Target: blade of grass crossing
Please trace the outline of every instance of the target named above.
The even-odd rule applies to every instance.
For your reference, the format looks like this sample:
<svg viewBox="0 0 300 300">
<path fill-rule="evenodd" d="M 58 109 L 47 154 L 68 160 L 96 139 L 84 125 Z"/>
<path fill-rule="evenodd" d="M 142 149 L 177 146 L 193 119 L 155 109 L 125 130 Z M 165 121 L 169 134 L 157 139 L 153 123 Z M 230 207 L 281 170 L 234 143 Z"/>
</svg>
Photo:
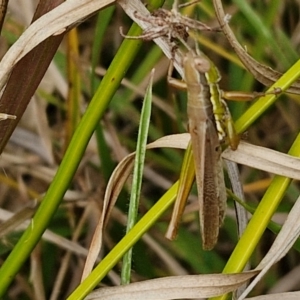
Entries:
<svg viewBox="0 0 300 300">
<path fill-rule="evenodd" d="M 146 149 L 149 126 L 151 113 L 152 93 L 152 88 L 154 71 L 153 69 L 151 76 L 149 84 L 146 92 L 142 109 L 138 135 L 134 168 L 132 186 L 131 193 L 128 216 L 127 226 L 126 233 L 130 231 L 136 223 L 137 219 L 139 200 L 141 192 L 142 180 L 143 176 L 144 164 Z M 132 258 L 132 247 L 124 256 L 123 261 L 123 265 L 121 275 L 121 283 L 126 284 L 130 283 L 131 266 Z"/>
</svg>

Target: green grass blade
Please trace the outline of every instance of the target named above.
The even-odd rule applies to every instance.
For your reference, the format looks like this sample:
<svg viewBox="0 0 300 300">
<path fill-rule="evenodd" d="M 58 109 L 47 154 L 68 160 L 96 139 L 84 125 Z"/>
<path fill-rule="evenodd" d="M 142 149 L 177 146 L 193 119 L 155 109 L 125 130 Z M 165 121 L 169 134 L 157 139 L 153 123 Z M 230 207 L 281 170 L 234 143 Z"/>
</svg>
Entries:
<svg viewBox="0 0 300 300">
<path fill-rule="evenodd" d="M 137 219 L 138 209 L 142 183 L 144 164 L 148 134 L 150 119 L 151 115 L 152 93 L 153 76 L 154 72 L 152 72 L 150 80 L 145 96 L 141 114 L 141 118 L 139 126 L 138 138 L 137 143 L 135 160 L 131 193 L 128 216 L 127 226 L 126 233 L 130 231 L 136 223 Z M 130 283 L 131 268 L 132 256 L 132 247 L 125 255 L 123 259 L 123 265 L 121 275 L 121 283 L 126 284 Z"/>
</svg>

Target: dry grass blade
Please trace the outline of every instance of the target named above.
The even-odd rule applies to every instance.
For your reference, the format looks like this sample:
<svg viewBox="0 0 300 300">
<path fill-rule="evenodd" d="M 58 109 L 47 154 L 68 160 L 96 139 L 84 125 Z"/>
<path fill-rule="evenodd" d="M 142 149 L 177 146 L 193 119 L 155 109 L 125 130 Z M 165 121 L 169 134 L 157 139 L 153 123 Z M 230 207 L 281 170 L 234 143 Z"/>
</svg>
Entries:
<svg viewBox="0 0 300 300">
<path fill-rule="evenodd" d="M 214 5 L 216 14 L 219 22 L 227 39 L 245 66 L 251 73 L 255 78 L 266 86 L 270 86 L 271 85 L 280 78 L 282 74 L 276 71 L 271 68 L 260 63 L 250 56 L 244 48 L 239 43 L 230 27 L 226 21 L 226 17 L 221 0 L 213 0 Z M 293 93 L 300 94 L 300 81 L 296 81 L 287 91 Z"/>
<path fill-rule="evenodd" d="M 225 150 L 222 154 L 223 158 L 245 165 L 258 169 L 266 171 L 275 174 L 291 178 L 300 180 L 300 159 L 283 153 L 266 148 L 250 144 L 242 141 L 239 146 L 237 150 L 233 151 L 229 148 Z"/>
<path fill-rule="evenodd" d="M 172 212 L 171 218 L 169 222 L 168 228 L 166 232 L 165 237 L 171 240 L 173 240 L 177 237 L 180 221 L 184 212 L 184 211 L 191 188 L 195 178 L 195 165 L 193 159 L 193 154 L 191 142 L 185 152 L 183 160 L 181 172 L 179 178 L 178 189 L 176 198 Z"/>
<path fill-rule="evenodd" d="M 242 202 L 246 203 L 246 200 L 243 187 L 240 176 L 240 173 L 238 168 L 237 163 L 228 160 L 224 160 L 227 170 L 233 192 Z M 234 204 L 236 215 L 237 223 L 237 227 L 238 237 L 240 238 L 245 231 L 249 221 L 248 217 L 248 213 L 245 207 L 244 207 L 239 203 L 235 200 Z M 234 293 L 233 297 L 237 298 L 238 294 L 240 296 L 247 286 L 248 282 L 246 284 L 240 287 Z M 250 268 L 250 262 L 244 267 L 244 271 L 248 271 Z"/>
<path fill-rule="evenodd" d="M 149 300 L 186 299 L 186 298 L 193 299 L 205 298 L 219 295 L 233 291 L 246 282 L 257 273 L 253 271 L 251 272 L 236 274 L 223 274 L 201 275 L 191 275 L 168 277 L 140 282 L 122 286 L 107 288 L 102 288 L 91 293 L 85 300 L 115 300 L 119 299 L 126 300 Z"/>
</svg>

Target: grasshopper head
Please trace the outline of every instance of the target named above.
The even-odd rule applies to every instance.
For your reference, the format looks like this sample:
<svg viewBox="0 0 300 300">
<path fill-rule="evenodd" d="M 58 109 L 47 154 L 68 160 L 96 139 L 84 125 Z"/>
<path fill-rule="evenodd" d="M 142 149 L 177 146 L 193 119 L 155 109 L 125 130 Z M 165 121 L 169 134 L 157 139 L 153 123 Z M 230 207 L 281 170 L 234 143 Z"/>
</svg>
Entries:
<svg viewBox="0 0 300 300">
<path fill-rule="evenodd" d="M 198 56 L 194 58 L 194 64 L 197 70 L 202 73 L 206 73 L 210 70 L 211 66 L 210 61 L 205 58 L 206 57 L 200 57 Z"/>
</svg>

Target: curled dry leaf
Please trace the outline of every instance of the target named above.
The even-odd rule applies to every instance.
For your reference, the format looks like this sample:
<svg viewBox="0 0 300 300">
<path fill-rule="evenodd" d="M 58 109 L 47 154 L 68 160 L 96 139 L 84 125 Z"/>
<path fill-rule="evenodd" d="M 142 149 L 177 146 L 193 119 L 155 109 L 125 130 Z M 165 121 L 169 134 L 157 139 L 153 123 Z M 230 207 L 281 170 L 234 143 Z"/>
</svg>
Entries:
<svg viewBox="0 0 300 300">
<path fill-rule="evenodd" d="M 87 300 L 115 300 L 119 299 L 126 300 L 148 300 L 187 299 L 185 298 L 196 299 L 216 296 L 228 293 L 236 289 L 258 273 L 255 271 L 238 274 L 222 274 L 200 275 L 195 275 L 175 276 L 156 279 L 133 283 L 128 285 L 105 288 L 98 289 L 85 298 Z"/>
</svg>

